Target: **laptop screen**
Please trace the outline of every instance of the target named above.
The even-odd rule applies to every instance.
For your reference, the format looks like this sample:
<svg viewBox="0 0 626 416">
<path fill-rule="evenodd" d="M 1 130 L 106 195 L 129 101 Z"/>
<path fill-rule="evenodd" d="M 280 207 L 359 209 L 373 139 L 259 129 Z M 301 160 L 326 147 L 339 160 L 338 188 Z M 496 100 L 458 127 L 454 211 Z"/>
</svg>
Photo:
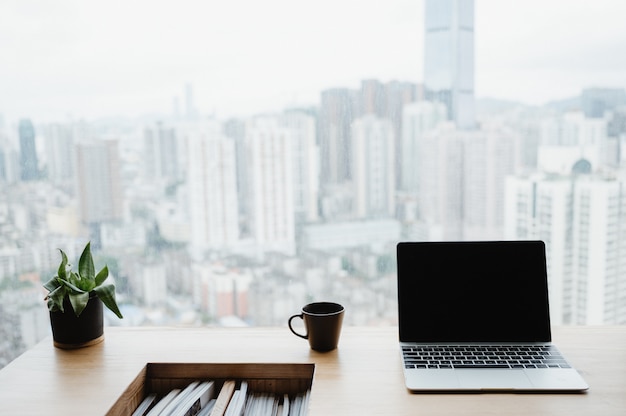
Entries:
<svg viewBox="0 0 626 416">
<path fill-rule="evenodd" d="M 488 242 L 402 242 L 397 245 L 399 325 L 400 342 L 551 342 L 545 254 L 545 244 L 540 241 L 492 241 Z"/>
</svg>

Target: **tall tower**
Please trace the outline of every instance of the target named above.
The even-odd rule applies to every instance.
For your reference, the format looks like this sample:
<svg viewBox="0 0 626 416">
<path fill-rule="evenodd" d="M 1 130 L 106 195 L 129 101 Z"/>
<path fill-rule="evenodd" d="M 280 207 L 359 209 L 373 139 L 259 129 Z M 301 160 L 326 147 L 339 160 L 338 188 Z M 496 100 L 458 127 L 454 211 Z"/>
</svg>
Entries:
<svg viewBox="0 0 626 416">
<path fill-rule="evenodd" d="M 38 163 L 35 145 L 35 131 L 32 123 L 30 119 L 22 119 L 19 123 L 20 158 L 21 179 L 25 181 L 34 180 L 38 178 Z"/>
<path fill-rule="evenodd" d="M 123 219 L 123 193 L 120 173 L 121 167 L 117 140 L 92 140 L 76 144 L 76 174 L 81 217 L 82 222 L 90 226 L 90 237 L 94 246 L 100 246 L 100 224 L 104 222 L 118 221 Z"/>
<path fill-rule="evenodd" d="M 220 248 L 224 246 L 231 246 L 239 241 L 238 206 L 236 184 L 235 145 L 234 140 L 223 135 L 217 122 L 212 120 L 191 125 L 182 136 L 187 142 L 188 163 L 187 172 L 187 181 L 189 192 L 189 207 L 191 223 L 191 239 L 194 247 L 201 250 Z"/>
<path fill-rule="evenodd" d="M 624 215 L 626 204 L 624 179 L 605 174 L 575 173 L 576 167 L 570 175 L 538 174 L 531 176 L 509 176 L 506 181 L 506 204 L 505 239 L 540 239 L 546 242 L 551 318 L 554 324 L 623 324 L 626 320 L 626 308 L 623 303 L 626 290 L 624 274 L 626 253 Z"/>
<path fill-rule="evenodd" d="M 352 171 L 352 176 L 355 189 L 355 211 L 357 218 L 363 219 L 373 217 L 383 218 L 392 217 L 395 211 L 395 172 L 394 131 L 390 120 L 378 118 L 374 115 L 370 114 L 353 121 L 352 130 L 352 154 L 353 158 Z"/>
<path fill-rule="evenodd" d="M 427 239 L 438 240 L 459 240 L 463 239 L 462 231 L 463 209 L 464 140 L 466 135 L 456 129 L 453 123 L 445 122 L 438 125 L 435 129 L 425 132 L 420 142 L 418 165 L 419 212 L 422 219 L 427 225 Z"/>
<path fill-rule="evenodd" d="M 402 126 L 402 152 L 398 158 L 401 162 L 402 167 L 401 184 L 402 189 L 414 195 L 419 195 L 420 167 L 420 160 L 423 143 L 423 137 L 426 132 L 434 128 L 440 123 L 446 120 L 446 107 L 441 103 L 434 103 L 425 101 L 421 101 L 404 106 L 402 114 L 403 119 Z"/>
<path fill-rule="evenodd" d="M 47 176 L 50 181 L 58 185 L 71 181 L 74 176 L 74 166 L 75 162 L 74 147 L 74 139 L 73 126 L 55 123 L 46 126 L 44 134 L 46 138 L 47 170 Z"/>
<path fill-rule="evenodd" d="M 350 180 L 351 165 L 350 142 L 350 126 L 354 118 L 356 103 L 356 93 L 348 89 L 332 89 L 321 92 L 321 105 L 319 119 L 319 134 L 321 157 L 321 177 L 322 185 L 331 185 L 340 184 Z"/>
<path fill-rule="evenodd" d="M 159 122 L 154 125 L 149 126 L 144 129 L 145 169 L 145 175 L 152 180 L 159 179 L 164 179 L 173 182 L 179 179 L 178 152 L 177 138 L 175 129 Z"/>
<path fill-rule="evenodd" d="M 318 198 L 319 194 L 319 149 L 316 143 L 316 135 L 315 120 L 313 116 L 299 111 L 288 111 L 281 117 L 281 124 L 290 130 L 292 134 L 293 165 L 294 207 L 296 226 L 319 220 Z"/>
<path fill-rule="evenodd" d="M 195 106 L 194 98 L 193 87 L 189 82 L 185 86 L 184 98 L 185 102 L 185 118 L 188 120 L 195 120 L 197 117 L 197 110 Z"/>
<path fill-rule="evenodd" d="M 387 108 L 385 85 L 374 79 L 370 79 L 361 81 L 360 107 L 359 116 L 364 115 L 373 114 L 379 117 L 383 117 L 386 116 Z"/>
<path fill-rule="evenodd" d="M 250 204 L 250 226 L 251 236 L 258 246 L 264 249 L 291 254 L 295 253 L 294 185 L 293 150 L 293 131 L 280 125 L 278 118 L 268 116 L 261 116 L 251 120 L 246 131 L 246 151 L 248 170 L 248 180 Z"/>
<path fill-rule="evenodd" d="M 425 37 L 424 80 L 425 98 L 430 101 L 439 101 L 446 104 L 448 111 L 448 119 L 455 122 L 458 129 L 473 129 L 475 124 L 474 105 L 474 0 L 425 0 Z"/>
</svg>

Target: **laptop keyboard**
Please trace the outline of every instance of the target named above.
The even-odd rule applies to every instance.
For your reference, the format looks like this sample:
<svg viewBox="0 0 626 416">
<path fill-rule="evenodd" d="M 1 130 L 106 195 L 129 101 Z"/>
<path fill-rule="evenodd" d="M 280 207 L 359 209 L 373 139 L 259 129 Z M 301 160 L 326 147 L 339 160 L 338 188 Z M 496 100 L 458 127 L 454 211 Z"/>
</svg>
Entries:
<svg viewBox="0 0 626 416">
<path fill-rule="evenodd" d="M 512 368 L 571 368 L 562 356 L 556 347 L 551 345 L 544 346 L 491 345 L 485 346 L 432 345 L 434 346 L 402 346 L 402 350 L 405 367 L 409 369 L 433 369 L 437 368 L 454 369 L 499 368 L 505 369 Z"/>
</svg>

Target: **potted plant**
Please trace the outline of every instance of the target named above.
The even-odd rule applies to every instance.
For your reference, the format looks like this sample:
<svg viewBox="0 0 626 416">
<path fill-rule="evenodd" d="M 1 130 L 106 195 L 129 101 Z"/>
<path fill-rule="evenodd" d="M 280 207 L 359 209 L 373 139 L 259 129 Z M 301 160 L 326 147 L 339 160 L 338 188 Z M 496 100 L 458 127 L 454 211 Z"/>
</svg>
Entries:
<svg viewBox="0 0 626 416">
<path fill-rule="evenodd" d="M 56 275 L 43 285 L 48 291 L 46 298 L 49 311 L 54 343 L 56 347 L 69 349 L 83 347 L 96 344 L 103 341 L 104 337 L 103 326 L 103 304 L 122 320 L 123 317 L 115 300 L 115 288 L 112 283 L 104 284 L 109 274 L 106 264 L 96 275 L 90 246 L 88 241 L 79 259 L 77 272 L 73 271 L 65 253 L 59 249 L 62 259 Z"/>
</svg>

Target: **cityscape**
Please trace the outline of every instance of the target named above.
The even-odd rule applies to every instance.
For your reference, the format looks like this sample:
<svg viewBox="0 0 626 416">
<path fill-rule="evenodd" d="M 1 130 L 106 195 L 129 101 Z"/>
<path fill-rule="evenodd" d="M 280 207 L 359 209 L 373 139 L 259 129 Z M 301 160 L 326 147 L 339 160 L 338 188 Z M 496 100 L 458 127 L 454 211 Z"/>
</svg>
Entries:
<svg viewBox="0 0 626 416">
<path fill-rule="evenodd" d="M 316 104 L 262 112 L 251 116 L 222 118 L 198 108 L 195 85 L 183 83 L 168 115 L 39 121 L 28 115 L 13 120 L 0 115 L 0 317 L 0 369 L 50 333 L 43 283 L 57 273 L 61 248 L 75 264 L 85 244 L 90 240 L 97 268 L 108 265 L 124 320 L 106 314 L 107 326 L 285 326 L 288 317 L 313 300 L 335 301 L 346 306 L 345 325 L 397 325 L 395 248 L 398 241 L 542 239 L 547 247 L 552 325 L 626 324 L 626 90 L 623 85 L 612 87 L 581 86 L 579 96 L 559 97 L 543 106 L 474 96 L 474 1 L 446 3 L 444 8 L 426 0 L 424 16 L 424 81 L 363 79 L 358 87 L 338 86 L 320 91 Z"/>
</svg>

